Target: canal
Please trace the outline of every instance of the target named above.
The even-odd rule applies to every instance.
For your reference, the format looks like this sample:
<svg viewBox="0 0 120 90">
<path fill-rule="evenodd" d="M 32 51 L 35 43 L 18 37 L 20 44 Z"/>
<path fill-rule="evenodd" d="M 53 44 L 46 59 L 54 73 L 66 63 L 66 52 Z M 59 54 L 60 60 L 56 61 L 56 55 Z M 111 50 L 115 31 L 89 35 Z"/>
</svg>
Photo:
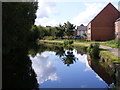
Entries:
<svg viewBox="0 0 120 90">
<path fill-rule="evenodd" d="M 105 64 L 105 66 L 107 65 L 102 62 L 102 64 L 98 63 L 98 61 L 89 59 L 87 54 L 85 52 L 71 48 L 66 48 L 68 49 L 58 46 L 53 46 L 53 45 L 48 47 L 47 45 L 45 48 L 44 46 L 42 51 L 31 54 L 29 56 L 32 62 L 32 66 L 37 76 L 37 78 L 36 76 L 39 86 L 39 88 L 110 88 L 114 86 L 115 86 L 115 76 L 114 69 L 113 67 L 109 68 L 110 67 L 104 67 Z"/>
</svg>

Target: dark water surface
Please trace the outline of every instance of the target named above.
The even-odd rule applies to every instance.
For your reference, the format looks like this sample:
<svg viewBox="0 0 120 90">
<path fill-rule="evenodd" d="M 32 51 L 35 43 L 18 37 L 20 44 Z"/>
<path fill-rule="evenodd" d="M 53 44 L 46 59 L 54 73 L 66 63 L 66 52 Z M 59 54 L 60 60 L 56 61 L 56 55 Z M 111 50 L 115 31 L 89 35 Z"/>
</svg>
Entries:
<svg viewBox="0 0 120 90">
<path fill-rule="evenodd" d="M 45 51 L 40 54 L 39 53 L 34 57 L 29 56 L 32 61 L 32 66 L 37 75 L 37 80 L 39 84 L 39 88 L 105 88 L 109 87 L 107 83 L 91 68 L 88 62 L 87 55 L 88 54 L 81 54 L 78 50 L 72 49 L 74 50 L 65 50 L 63 55 L 56 55 L 56 52 L 52 51 Z M 111 80 L 110 77 L 109 80 Z M 112 84 L 112 82 L 109 83 Z"/>
</svg>

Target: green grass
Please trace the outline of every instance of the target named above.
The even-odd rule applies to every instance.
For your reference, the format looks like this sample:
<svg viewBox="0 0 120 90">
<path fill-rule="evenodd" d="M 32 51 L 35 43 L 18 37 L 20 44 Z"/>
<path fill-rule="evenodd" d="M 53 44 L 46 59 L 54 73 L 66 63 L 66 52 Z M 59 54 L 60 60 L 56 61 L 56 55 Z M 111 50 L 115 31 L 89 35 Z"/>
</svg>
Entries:
<svg viewBox="0 0 120 90">
<path fill-rule="evenodd" d="M 119 46 L 120 40 L 110 40 L 112 41 L 100 42 L 101 46 L 102 45 L 108 46 L 114 48 L 119 48 Z"/>
<path fill-rule="evenodd" d="M 76 39 L 70 39 L 73 40 L 75 42 L 80 43 L 78 42 L 83 43 L 92 44 L 98 42 L 96 43 L 100 43 L 100 45 L 108 46 L 114 48 L 120 48 L 119 42 L 120 44 L 120 39 L 116 40 L 112 40 L 103 42 L 97 41 L 87 41 L 82 39 L 78 39 L 74 40 Z M 53 41 L 62 41 L 62 42 L 66 40 L 58 39 L 54 39 L 56 40 L 50 40 Z M 48 41 L 50 41 L 49 39 Z M 45 41 L 46 41 L 46 40 L 45 39 Z"/>
<path fill-rule="evenodd" d="M 57 44 L 55 43 L 59 44 L 63 44 L 63 41 L 51 40 L 39 40 L 39 44 L 40 42 L 49 43 L 54 43 Z"/>
<path fill-rule="evenodd" d="M 114 63 L 120 63 L 120 58 L 117 56 L 108 51 L 104 50 L 101 50 L 100 53 L 100 57 L 105 59 L 109 61 L 112 61 Z"/>
</svg>

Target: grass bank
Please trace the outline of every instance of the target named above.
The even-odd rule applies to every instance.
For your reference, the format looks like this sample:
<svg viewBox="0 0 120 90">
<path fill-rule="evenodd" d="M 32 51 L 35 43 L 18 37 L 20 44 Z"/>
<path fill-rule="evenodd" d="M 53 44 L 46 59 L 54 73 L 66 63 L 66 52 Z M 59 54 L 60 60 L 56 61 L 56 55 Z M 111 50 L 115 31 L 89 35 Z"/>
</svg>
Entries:
<svg viewBox="0 0 120 90">
<path fill-rule="evenodd" d="M 120 39 L 112 40 L 103 42 L 99 41 L 87 41 L 84 39 L 70 39 L 73 40 L 75 42 L 80 43 L 78 42 L 85 43 L 92 44 L 97 42 L 98 43 L 101 45 L 108 46 L 114 48 L 120 48 Z M 66 40 L 60 39 L 54 39 L 56 40 L 51 40 L 52 41 L 62 41 L 62 42 Z M 46 41 L 50 41 L 50 40 L 46 40 Z"/>
<path fill-rule="evenodd" d="M 114 63 L 120 63 L 120 58 L 112 53 L 106 50 L 102 49 L 100 51 L 100 59 L 102 59 L 110 61 Z M 63 45 L 64 44 L 64 40 L 60 41 L 56 40 L 40 40 L 39 43 L 53 44 L 56 45 Z M 90 46 L 88 45 L 83 44 L 73 43 L 71 46 L 76 49 L 79 49 L 85 52 L 87 52 L 87 48 Z M 96 42 L 92 42 L 90 43 L 94 43 Z"/>
<path fill-rule="evenodd" d="M 104 50 L 101 50 L 100 53 L 100 59 L 102 60 L 103 59 L 107 61 L 110 61 L 114 63 L 120 63 L 120 58 L 117 56 L 108 51 Z"/>
<path fill-rule="evenodd" d="M 108 46 L 114 48 L 120 48 L 120 39 L 112 40 L 103 42 L 99 41 L 91 41 L 81 40 L 77 39 L 79 40 L 73 40 L 76 42 L 86 43 L 91 44 L 96 43 L 96 42 L 100 44 L 101 45 Z"/>
</svg>

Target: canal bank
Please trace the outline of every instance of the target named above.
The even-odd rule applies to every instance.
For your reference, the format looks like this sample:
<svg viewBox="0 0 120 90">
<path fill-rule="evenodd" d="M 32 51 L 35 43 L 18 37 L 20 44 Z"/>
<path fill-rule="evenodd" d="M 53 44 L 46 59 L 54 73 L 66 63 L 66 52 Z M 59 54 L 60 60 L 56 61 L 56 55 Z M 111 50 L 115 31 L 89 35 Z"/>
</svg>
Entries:
<svg viewBox="0 0 120 90">
<path fill-rule="evenodd" d="M 108 61 L 112 61 L 110 62 L 118 64 L 119 62 L 120 64 L 120 57 L 117 57 L 119 56 L 113 53 L 109 50 L 108 51 L 108 47 L 106 50 L 104 46 L 104 48 L 100 46 L 101 50 L 100 51 L 99 57 L 100 55 L 100 59 Z M 71 46 L 76 49 L 80 49 L 84 51 L 85 52 L 87 52 L 87 48 L 88 48 L 90 44 L 80 43 L 76 43 L 76 42 L 71 45 Z M 49 40 L 40 40 L 39 43 L 53 44 L 56 45 L 64 45 L 64 42 L 62 41 L 57 41 L 53 40 L 55 41 Z"/>
</svg>

